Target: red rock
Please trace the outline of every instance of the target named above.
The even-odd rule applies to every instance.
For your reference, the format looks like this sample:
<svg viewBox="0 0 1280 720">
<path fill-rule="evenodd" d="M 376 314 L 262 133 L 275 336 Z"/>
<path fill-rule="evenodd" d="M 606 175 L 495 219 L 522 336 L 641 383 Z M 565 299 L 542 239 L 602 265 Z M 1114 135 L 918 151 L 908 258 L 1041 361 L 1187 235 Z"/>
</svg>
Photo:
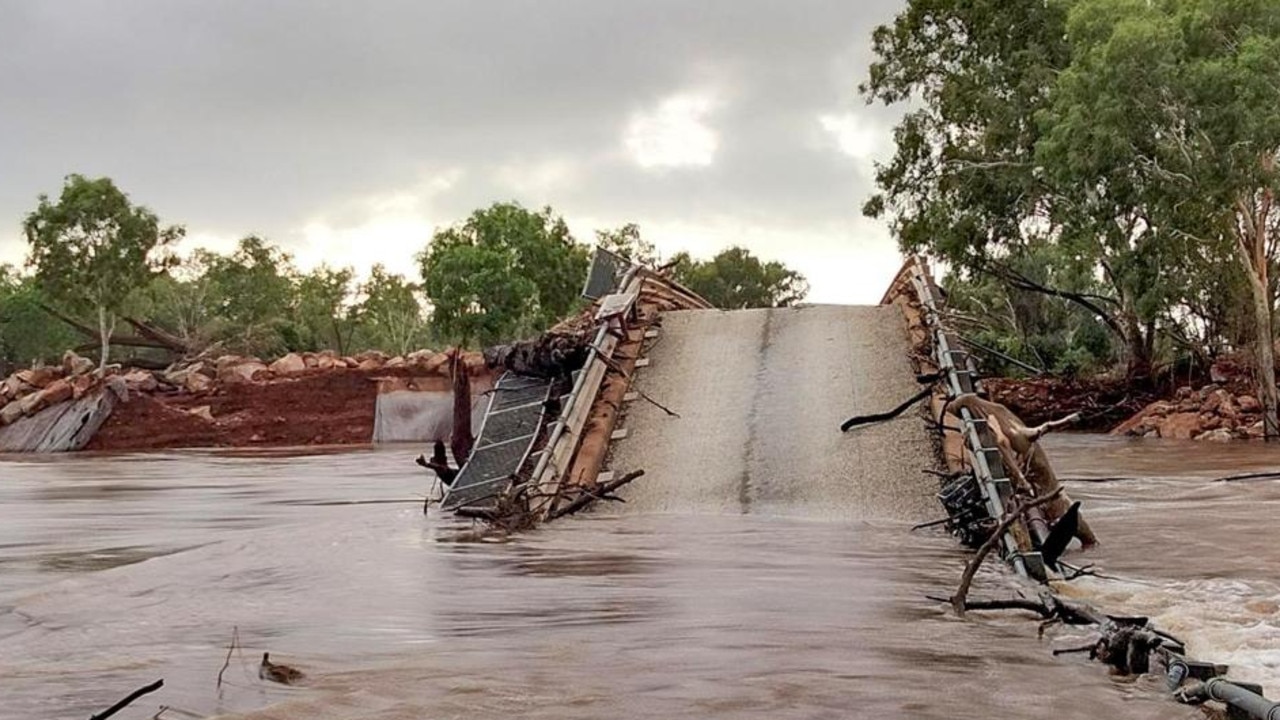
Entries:
<svg viewBox="0 0 1280 720">
<path fill-rule="evenodd" d="M 45 408 L 54 405 L 73 399 L 74 391 L 72 384 L 64 379 L 59 379 L 50 383 L 45 389 L 40 392 L 42 396 L 41 403 Z"/>
<path fill-rule="evenodd" d="M 1201 428 L 1199 414 L 1191 412 L 1181 412 L 1170 415 L 1159 424 L 1158 429 L 1160 437 L 1167 438 L 1191 439 L 1200 432 Z"/>
<path fill-rule="evenodd" d="M 1235 439 L 1234 435 L 1230 430 L 1223 428 L 1218 428 L 1198 435 L 1194 438 L 1198 441 L 1221 442 L 1230 442 Z"/>
<path fill-rule="evenodd" d="M 150 392 L 155 390 L 158 386 L 158 382 L 154 374 L 146 370 L 134 370 L 124 375 L 123 379 L 130 389 L 143 392 Z"/>
<path fill-rule="evenodd" d="M 1166 415 L 1173 409 L 1173 405 L 1166 401 L 1156 401 L 1122 423 L 1110 432 L 1114 435 L 1141 435 L 1140 426 L 1153 424 Z"/>
<path fill-rule="evenodd" d="M 289 353 L 275 360 L 269 367 L 270 371 L 278 375 L 287 375 L 305 371 L 307 367 L 305 360 L 296 353 Z"/>
<path fill-rule="evenodd" d="M 21 400 L 13 400 L 0 408 L 0 425 L 7 425 L 17 421 L 24 415 Z"/>
<path fill-rule="evenodd" d="M 1206 413 L 1215 413 L 1222 404 L 1229 400 L 1230 396 L 1225 390 L 1219 389 L 1214 389 L 1206 395 L 1201 405 L 1200 410 Z"/>
<path fill-rule="evenodd" d="M 218 380 L 228 384 L 252 382 L 257 374 L 268 370 L 267 366 L 258 361 L 250 360 L 237 364 L 221 367 L 218 372 Z"/>
<path fill-rule="evenodd" d="M 55 380 L 59 378 L 61 374 L 61 370 L 57 368 L 47 367 L 41 367 L 26 370 L 22 370 L 16 373 L 17 378 L 25 384 L 38 388 L 44 388 Z"/>
<path fill-rule="evenodd" d="M 1261 408 L 1259 401 L 1254 397 L 1250 395 L 1241 395 L 1237 398 L 1237 402 L 1241 411 L 1247 413 L 1258 412 Z"/>
</svg>

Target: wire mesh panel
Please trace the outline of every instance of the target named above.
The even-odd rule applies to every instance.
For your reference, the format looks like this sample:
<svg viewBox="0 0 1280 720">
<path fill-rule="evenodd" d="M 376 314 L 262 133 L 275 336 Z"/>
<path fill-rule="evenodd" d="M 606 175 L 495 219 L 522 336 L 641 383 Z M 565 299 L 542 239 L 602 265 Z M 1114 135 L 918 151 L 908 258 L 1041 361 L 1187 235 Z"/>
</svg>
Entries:
<svg viewBox="0 0 1280 720">
<path fill-rule="evenodd" d="M 537 380 L 506 373 L 496 383 L 472 454 L 463 467 L 441 503 L 444 509 L 451 510 L 463 507 L 489 504 L 509 486 L 538 435 L 543 418 L 544 407 L 553 383 L 549 380 Z"/>
<path fill-rule="evenodd" d="M 581 296 L 591 300 L 596 300 L 615 291 L 620 281 L 630 266 L 630 262 L 625 258 L 610 251 L 597 247 L 594 253 L 590 271 Z"/>
</svg>

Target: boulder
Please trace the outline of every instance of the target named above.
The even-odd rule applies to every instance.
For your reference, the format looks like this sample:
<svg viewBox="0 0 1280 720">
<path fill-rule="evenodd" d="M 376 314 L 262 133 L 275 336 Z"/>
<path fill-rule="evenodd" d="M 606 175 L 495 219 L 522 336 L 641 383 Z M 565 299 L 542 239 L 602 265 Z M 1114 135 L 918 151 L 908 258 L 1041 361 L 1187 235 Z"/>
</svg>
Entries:
<svg viewBox="0 0 1280 720">
<path fill-rule="evenodd" d="M 58 379 L 51 383 L 37 394 L 42 396 L 39 404 L 43 407 L 49 407 L 64 402 L 73 398 L 74 390 L 71 382 L 65 379 Z"/>
<path fill-rule="evenodd" d="M 1254 397 L 1250 395 L 1242 395 L 1237 398 L 1237 403 L 1241 412 L 1248 413 L 1252 413 L 1259 412 L 1261 408 L 1259 401 Z"/>
<path fill-rule="evenodd" d="M 1194 438 L 1198 441 L 1221 442 L 1232 442 L 1235 438 L 1234 434 L 1231 430 L 1224 428 L 1218 428 L 1199 434 Z"/>
<path fill-rule="evenodd" d="M 373 363 L 373 366 L 379 366 L 385 363 L 388 357 L 385 353 L 375 350 L 368 350 L 360 353 L 354 356 L 361 367 L 365 367 L 367 363 Z"/>
<path fill-rule="evenodd" d="M 416 365 L 425 363 L 436 354 L 436 353 L 428 349 L 419 349 L 408 354 L 404 357 L 407 363 Z"/>
<path fill-rule="evenodd" d="M 269 368 L 272 372 L 278 375 L 288 375 L 302 372 L 307 369 L 306 363 L 302 357 L 296 353 L 289 353 L 272 362 Z"/>
<path fill-rule="evenodd" d="M 130 372 L 124 375 L 123 379 L 127 386 L 132 390 L 140 392 L 151 392 L 157 389 L 159 384 L 154 374 L 150 371 L 138 369 Z"/>
<path fill-rule="evenodd" d="M 82 375 L 72 376 L 69 380 L 73 390 L 73 399 L 80 399 L 93 387 L 94 381 L 91 375 Z"/>
<path fill-rule="evenodd" d="M 1265 432 L 1264 428 L 1264 424 L 1262 420 L 1259 420 L 1246 428 L 1245 431 L 1246 436 L 1253 438 L 1259 438 L 1263 437 Z"/>
<path fill-rule="evenodd" d="M 7 398 L 14 399 L 20 397 L 33 389 L 31 386 L 23 382 L 16 373 L 3 380 L 3 384 L 5 389 L 4 394 Z"/>
<path fill-rule="evenodd" d="M 332 355 L 325 351 L 325 352 L 318 354 L 316 358 L 316 365 L 317 369 L 325 370 L 329 370 L 338 366 L 340 361 L 336 356 Z"/>
<path fill-rule="evenodd" d="M 112 393 L 122 402 L 128 402 L 129 398 L 129 386 L 121 377 L 117 376 L 108 377 L 104 384 L 105 388 Z"/>
<path fill-rule="evenodd" d="M 79 355 L 72 350 L 68 350 L 63 354 L 61 365 L 64 372 L 67 376 L 73 376 L 86 374 L 90 372 L 94 369 L 94 361 Z"/>
<path fill-rule="evenodd" d="M 1211 391 L 1205 395 L 1200 407 L 1200 411 L 1204 413 L 1216 413 L 1223 403 L 1230 401 L 1230 395 L 1224 390 L 1219 388 Z"/>
<path fill-rule="evenodd" d="M 41 367 L 19 371 L 16 375 L 19 380 L 27 385 L 42 389 L 61 376 L 61 372 L 60 368 L 47 367 Z"/>
<path fill-rule="evenodd" d="M 203 406 L 199 406 L 187 411 L 190 415 L 206 420 L 211 423 L 216 422 L 212 413 L 211 406 L 205 405 Z"/>
<path fill-rule="evenodd" d="M 20 405 L 22 414 L 28 416 L 35 414 L 46 406 L 42 404 L 45 399 L 40 391 L 28 394 L 17 401 Z"/>
<path fill-rule="evenodd" d="M 1173 405 L 1166 401 L 1158 401 L 1151 404 L 1113 429 L 1111 433 L 1117 435 L 1141 435 L 1144 427 L 1149 427 L 1159 422 L 1159 419 L 1169 414 L 1173 410 Z"/>
<path fill-rule="evenodd" d="M 302 357 L 307 368 L 316 368 L 318 365 L 318 356 L 316 353 L 304 352 Z"/>
<path fill-rule="evenodd" d="M 348 356 L 340 358 L 340 366 L 344 366 L 349 369 L 354 369 L 359 367 L 359 362 L 353 357 Z"/>
<path fill-rule="evenodd" d="M 1214 430 L 1222 426 L 1222 418 L 1216 414 L 1210 413 L 1201 413 L 1199 417 L 1200 421 L 1200 429 L 1204 431 Z"/>
<path fill-rule="evenodd" d="M 199 393 L 207 391 L 212 387 L 212 380 L 204 374 L 196 372 L 190 372 L 185 375 L 182 386 L 189 392 L 194 393 Z"/>
<path fill-rule="evenodd" d="M 1201 431 L 1201 422 L 1199 414 L 1194 412 L 1180 412 L 1167 416 L 1158 426 L 1159 435 L 1163 438 L 1191 439 Z"/>
<path fill-rule="evenodd" d="M 395 356 L 387 361 L 385 364 L 385 367 L 392 368 L 405 366 L 406 362 L 404 358 L 400 356 Z"/>
<path fill-rule="evenodd" d="M 429 373 L 447 375 L 448 373 L 449 354 L 446 352 L 438 352 L 431 356 L 423 366 L 424 370 Z"/>
<path fill-rule="evenodd" d="M 268 370 L 267 365 L 255 360 L 246 360 L 239 363 L 219 367 L 217 379 L 221 382 L 229 384 L 252 382 L 257 374 Z"/>
<path fill-rule="evenodd" d="M 185 386 L 188 378 L 192 373 L 191 368 L 183 368 L 175 369 L 171 368 L 163 372 L 161 377 L 162 381 L 169 385 L 180 388 Z"/>
<path fill-rule="evenodd" d="M 9 425 L 21 418 L 24 414 L 21 401 L 19 400 L 13 400 L 0 408 L 0 425 Z"/>
</svg>

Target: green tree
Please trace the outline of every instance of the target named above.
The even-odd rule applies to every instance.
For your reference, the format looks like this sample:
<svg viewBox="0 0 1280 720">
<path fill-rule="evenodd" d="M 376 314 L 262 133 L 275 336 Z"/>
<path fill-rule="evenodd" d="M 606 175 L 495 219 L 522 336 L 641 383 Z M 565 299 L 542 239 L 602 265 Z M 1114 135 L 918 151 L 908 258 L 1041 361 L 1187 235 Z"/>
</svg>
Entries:
<svg viewBox="0 0 1280 720">
<path fill-rule="evenodd" d="M 251 235 L 240 240 L 235 251 L 226 255 L 203 250 L 196 251 L 194 260 L 196 267 L 204 269 L 198 281 L 207 284 L 209 313 L 213 320 L 209 335 L 228 341 L 239 350 L 267 354 L 289 349 L 290 344 L 288 337 L 295 299 L 294 279 L 297 274 L 290 255 L 260 237 Z"/>
<path fill-rule="evenodd" d="M 685 252 L 678 253 L 670 262 L 674 279 L 700 295 L 714 306 L 727 309 L 782 307 L 799 303 L 806 297 L 809 287 L 804 276 L 777 261 L 762 262 L 745 248 L 735 246 L 722 251 L 707 261 L 694 260 Z"/>
<path fill-rule="evenodd" d="M 353 288 L 354 272 L 351 268 L 333 269 L 324 264 L 314 270 L 297 276 L 294 285 L 293 315 L 298 337 L 289 349 L 313 350 L 334 349 L 342 356 L 348 353 L 352 334 L 358 322 L 357 308 L 351 307 L 349 302 Z"/>
<path fill-rule="evenodd" d="M 52 321 L 43 308 L 48 302 L 37 283 L 30 277 L 21 275 L 10 265 L 0 265 L 0 376 L 6 375 L 14 369 L 35 362 L 54 361 L 66 349 L 78 343 L 78 336 L 65 324 Z"/>
<path fill-rule="evenodd" d="M 597 246 L 607 251 L 617 254 L 633 263 L 652 268 L 657 266 L 661 259 L 655 245 L 642 237 L 638 225 L 634 223 L 628 223 L 616 229 L 595 231 Z"/>
<path fill-rule="evenodd" d="M 1036 119 L 1052 106 L 1054 85 L 1073 60 L 1066 34 L 1067 2 L 1006 3 L 995 0 L 911 0 L 892 25 L 878 27 L 873 36 L 874 62 L 861 92 L 870 100 L 892 104 L 917 99 L 895 130 L 896 155 L 876 168 L 879 191 L 863 207 L 869 217 L 887 217 L 904 251 L 930 253 L 956 267 L 993 274 L 1014 288 L 1063 298 L 1096 315 L 1126 348 L 1131 375 L 1148 374 L 1165 297 L 1160 269 L 1168 253 L 1158 237 L 1145 233 L 1129 197 L 1103 192 L 1096 207 L 1084 208 L 1079 197 L 1093 190 L 1063 175 L 1047 173 L 1037 156 L 1043 132 Z M 1019 271 L 1048 244 L 1057 247 L 1053 277 L 1048 284 Z"/>
<path fill-rule="evenodd" d="M 1079 189 L 1072 199 L 1097 222 L 1076 224 L 1080 232 L 1101 234 L 1106 225 L 1120 225 L 1117 242 L 1145 243 L 1160 249 L 1148 251 L 1144 271 L 1163 287 L 1181 285 L 1167 270 L 1177 264 L 1172 259 L 1234 254 L 1250 290 L 1259 388 L 1266 438 L 1280 437 L 1273 338 L 1274 285 L 1270 273 L 1280 235 L 1280 214 L 1273 208 L 1280 180 L 1276 162 L 1280 151 L 1280 6 L 1272 0 L 1167 0 L 1151 3 L 1138 0 L 1083 0 L 1072 5 L 1065 30 L 1073 58 L 1052 89 L 1053 103 L 1039 115 L 1046 134 L 1038 154 L 1048 174 Z"/>
<path fill-rule="evenodd" d="M 161 227 L 156 215 L 144 207 L 133 205 L 109 178 L 89 179 L 79 175 L 69 175 L 56 204 L 42 194 L 37 208 L 26 217 L 23 227 L 29 246 L 28 263 L 42 287 L 53 300 L 68 307 L 92 310 L 96 315 L 100 344 L 99 368 L 104 367 L 108 360 L 116 313 L 134 290 L 145 284 L 170 261 L 166 249 L 185 234 L 183 228 L 176 226 Z"/>
<path fill-rule="evenodd" d="M 515 203 L 497 203 L 488 208 L 476 211 L 462 224 L 437 231 L 428 247 L 417 256 L 436 331 L 446 339 L 463 344 L 489 344 L 536 332 L 573 312 L 579 305 L 579 291 L 589 263 L 588 249 L 574 240 L 562 218 L 553 214 L 550 207 L 535 213 Z"/>
<path fill-rule="evenodd" d="M 359 291 L 362 298 L 357 308 L 362 325 L 363 342 L 368 346 L 399 355 L 405 355 L 426 340 L 426 318 L 419 297 L 420 287 L 407 281 L 402 275 L 388 272 L 382 264 L 375 264 L 367 281 L 361 284 Z"/>
</svg>

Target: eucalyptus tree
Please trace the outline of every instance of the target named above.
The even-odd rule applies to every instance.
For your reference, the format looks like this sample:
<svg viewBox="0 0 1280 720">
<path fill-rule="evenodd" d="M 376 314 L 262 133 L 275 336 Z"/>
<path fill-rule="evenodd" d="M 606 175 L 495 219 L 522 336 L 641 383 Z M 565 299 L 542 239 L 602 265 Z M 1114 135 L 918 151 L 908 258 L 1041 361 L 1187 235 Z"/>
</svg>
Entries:
<svg viewBox="0 0 1280 720">
<path fill-rule="evenodd" d="M 29 247 L 28 266 L 34 270 L 36 279 L 54 302 L 70 309 L 91 311 L 95 315 L 100 344 L 99 369 L 107 365 L 117 313 L 128 297 L 173 261 L 168 248 L 185 234 L 181 226 L 161 226 L 157 216 L 145 207 L 133 205 L 108 177 L 91 179 L 75 174 L 67 177 L 57 202 L 42 194 L 36 209 L 25 217 L 23 228 Z"/>
<path fill-rule="evenodd" d="M 1266 438 L 1279 437 L 1273 330 L 1274 283 L 1270 275 L 1280 237 L 1280 212 L 1273 206 L 1280 186 L 1280 5 L 1272 0 L 1167 0 L 1152 3 L 1139 0 L 1082 0 L 1072 5 L 1065 27 L 1073 58 L 1054 86 L 1053 100 L 1039 118 L 1045 133 L 1039 157 L 1060 186 L 1074 187 L 1072 215 L 1094 220 L 1072 224 L 1075 232 L 1138 248 L 1140 268 L 1168 292 L 1188 284 L 1168 271 L 1179 266 L 1211 267 L 1212 258 L 1225 254 L 1235 258 L 1249 288 L 1259 392 Z"/>
<path fill-rule="evenodd" d="M 1161 306 L 1148 300 L 1161 281 L 1148 246 L 1109 239 L 1081 226 L 1074 183 L 1044 169 L 1038 148 L 1044 134 L 1038 118 L 1052 106 L 1056 80 L 1072 62 L 1072 50 L 1065 33 L 1069 2 L 1003 2 L 999 0 L 912 0 L 891 24 L 876 28 L 872 38 L 876 58 L 860 90 L 870 102 L 911 105 L 895 129 L 896 154 L 876 169 L 878 191 L 863 206 L 868 217 L 887 217 L 904 251 L 929 253 L 959 268 L 994 274 L 1014 288 L 1063 298 L 1096 315 L 1127 349 L 1130 372 L 1138 376 L 1149 371 Z M 1030 258 L 1050 253 L 1055 259 L 1032 275 L 1024 271 Z"/>
</svg>

